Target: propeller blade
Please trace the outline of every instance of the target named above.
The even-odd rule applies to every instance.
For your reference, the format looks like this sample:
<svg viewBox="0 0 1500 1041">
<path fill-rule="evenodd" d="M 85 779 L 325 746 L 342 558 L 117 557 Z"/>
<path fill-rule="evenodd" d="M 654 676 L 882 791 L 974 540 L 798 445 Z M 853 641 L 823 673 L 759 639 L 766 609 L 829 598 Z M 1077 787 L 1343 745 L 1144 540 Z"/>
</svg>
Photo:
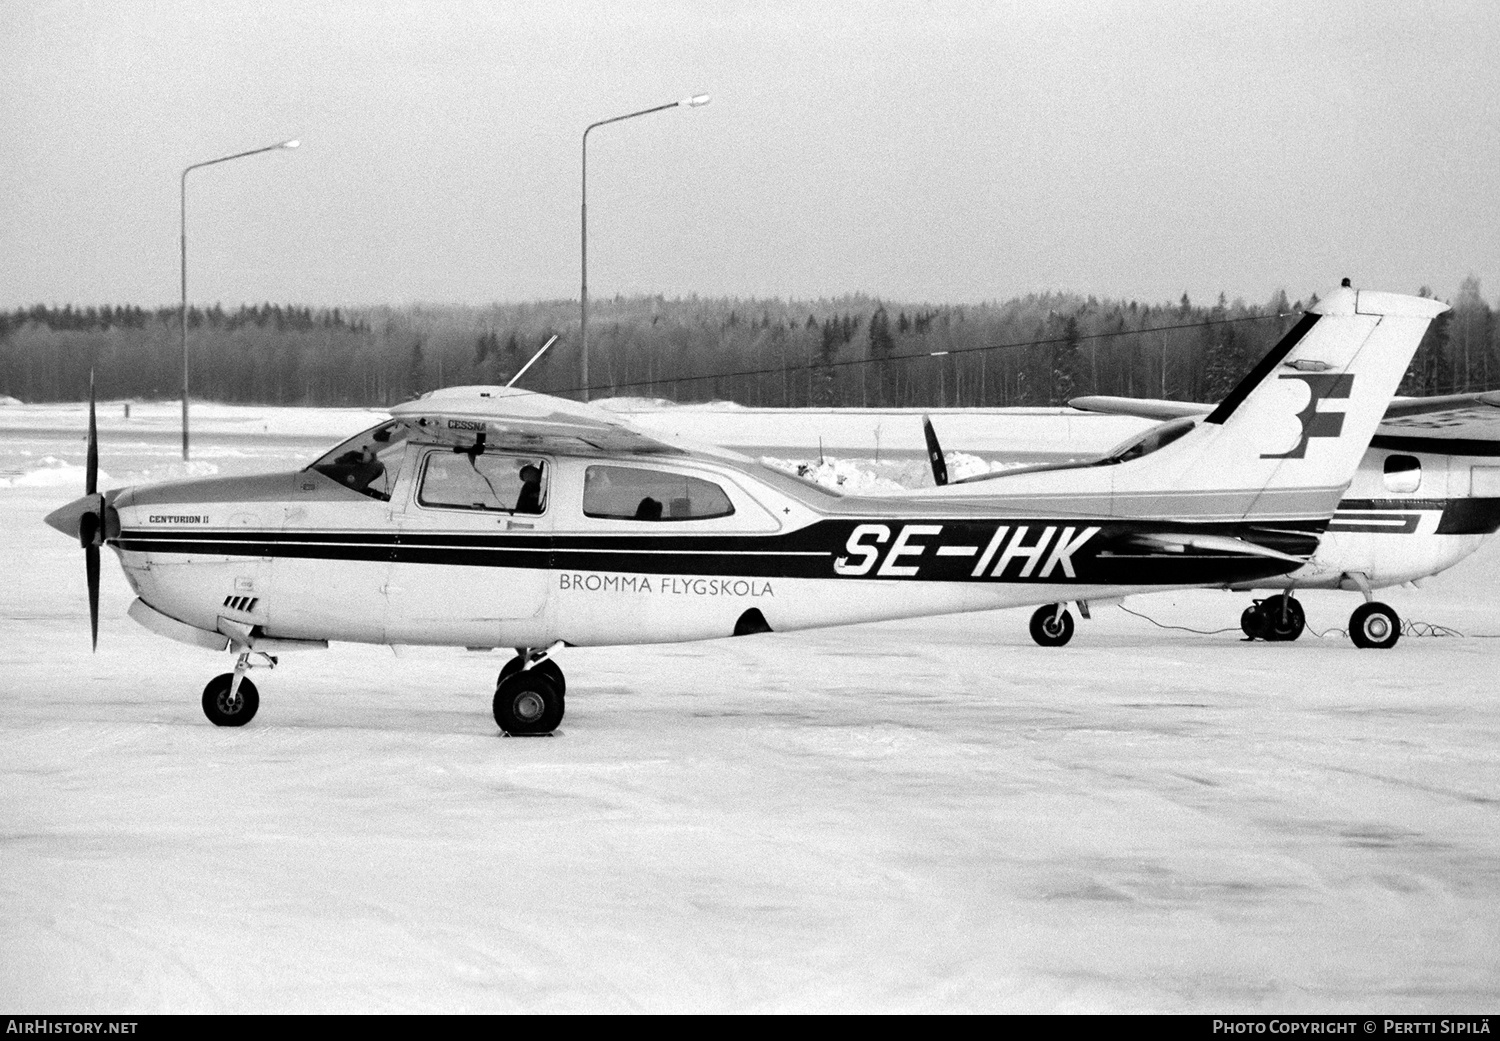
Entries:
<svg viewBox="0 0 1500 1041">
<path fill-rule="evenodd" d="M 99 547 L 95 545 L 84 546 L 86 557 L 86 567 L 92 640 L 93 649 L 97 651 L 99 614 L 100 552 Z"/>
<path fill-rule="evenodd" d="M 94 495 L 97 491 L 98 463 L 98 445 L 95 406 L 95 396 L 94 375 L 91 369 L 90 378 L 89 418 L 87 455 L 86 464 L 86 495 Z"/>
<path fill-rule="evenodd" d="M 932 469 L 935 485 L 944 487 L 948 482 L 948 474 L 945 459 L 932 423 L 929 416 L 923 415 L 923 427 L 929 461 Z"/>
</svg>

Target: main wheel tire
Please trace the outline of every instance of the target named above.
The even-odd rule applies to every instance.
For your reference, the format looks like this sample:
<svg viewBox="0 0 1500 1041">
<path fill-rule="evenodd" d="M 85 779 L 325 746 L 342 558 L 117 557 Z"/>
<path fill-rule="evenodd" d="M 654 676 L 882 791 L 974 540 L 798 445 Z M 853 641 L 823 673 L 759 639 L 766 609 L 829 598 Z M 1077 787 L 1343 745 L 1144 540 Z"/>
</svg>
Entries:
<svg viewBox="0 0 1500 1041">
<path fill-rule="evenodd" d="M 242 679 L 235 699 L 232 703 L 229 696 L 233 683 L 233 673 L 226 673 L 212 679 L 204 689 L 202 697 L 203 710 L 208 719 L 217 726 L 232 727 L 243 726 L 254 717 L 258 709 L 258 690 L 248 678 Z"/>
<path fill-rule="evenodd" d="M 1401 629 L 1399 617 L 1393 609 L 1383 603 L 1372 602 L 1361 605 L 1351 614 L 1349 632 L 1351 639 L 1357 647 L 1386 649 L 1394 646 L 1399 639 Z"/>
<path fill-rule="evenodd" d="M 548 676 L 535 667 L 514 674 L 498 684 L 493 703 L 493 714 L 497 724 L 504 733 L 515 735 L 531 735 L 552 733 L 560 723 L 564 714 L 564 695 Z"/>
<path fill-rule="evenodd" d="M 531 667 L 531 671 L 539 671 L 549 677 L 553 682 L 560 694 L 565 694 L 566 684 L 564 675 L 560 667 L 550 658 L 546 658 Z M 505 663 L 500 672 L 497 681 L 497 688 L 508 679 L 522 670 L 524 660 L 523 656 L 518 655 Z"/>
<path fill-rule="evenodd" d="M 1040 606 L 1032 616 L 1030 622 L 1030 633 L 1035 642 L 1041 646 L 1061 646 L 1067 644 L 1073 635 L 1075 626 L 1070 612 L 1064 610 L 1059 613 L 1057 604 Z"/>
<path fill-rule="evenodd" d="M 1298 600 L 1288 597 L 1283 605 L 1283 597 L 1271 597 L 1263 601 L 1260 606 L 1264 619 L 1263 638 L 1269 641 L 1288 642 L 1297 640 L 1305 629 L 1305 612 Z"/>
<path fill-rule="evenodd" d="M 1242 612 L 1240 623 L 1242 630 L 1247 638 L 1251 640 L 1266 638 L 1267 620 L 1260 601 L 1253 603 Z"/>
</svg>

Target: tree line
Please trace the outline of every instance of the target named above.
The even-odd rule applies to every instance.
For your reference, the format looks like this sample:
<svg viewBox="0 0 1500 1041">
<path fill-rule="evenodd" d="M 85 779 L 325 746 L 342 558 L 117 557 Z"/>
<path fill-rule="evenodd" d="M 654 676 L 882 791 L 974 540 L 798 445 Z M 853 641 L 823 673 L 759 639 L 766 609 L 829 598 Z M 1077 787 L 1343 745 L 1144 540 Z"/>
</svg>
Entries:
<svg viewBox="0 0 1500 1041">
<path fill-rule="evenodd" d="M 759 407 L 1055 406 L 1084 393 L 1212 401 L 1221 399 L 1315 300 L 1291 302 L 1281 292 L 1262 305 L 1228 300 L 1150 304 L 1049 292 L 976 305 L 902 305 L 860 295 L 814 301 L 642 296 L 590 301 L 590 397 L 631 396 L 682 401 L 728 400 Z M 570 397 L 581 396 L 578 303 L 562 300 L 474 307 L 454 305 L 328 309 L 277 305 L 188 308 L 187 339 L 193 397 L 232 403 L 388 406 L 441 386 L 506 383 L 554 333 L 559 340 L 521 379 L 525 388 Z M 0 393 L 29 402 L 85 398 L 92 370 L 104 398 L 170 399 L 181 393 L 181 317 L 177 308 L 36 306 L 0 313 Z M 1500 384 L 1500 329 L 1475 277 L 1464 280 L 1451 310 L 1433 322 L 1400 388 L 1403 394 L 1430 395 L 1492 389 Z"/>
</svg>

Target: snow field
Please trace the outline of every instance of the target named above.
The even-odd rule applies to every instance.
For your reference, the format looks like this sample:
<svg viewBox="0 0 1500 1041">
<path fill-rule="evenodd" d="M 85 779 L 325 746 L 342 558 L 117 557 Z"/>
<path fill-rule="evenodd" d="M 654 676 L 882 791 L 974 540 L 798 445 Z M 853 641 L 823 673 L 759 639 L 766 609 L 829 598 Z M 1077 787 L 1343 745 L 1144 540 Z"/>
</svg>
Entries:
<svg viewBox="0 0 1500 1041">
<path fill-rule="evenodd" d="M 203 684 L 233 661 L 157 638 L 124 617 L 130 591 L 106 553 L 100 651 L 90 656 L 81 552 L 40 518 L 81 491 L 81 449 L 64 435 L 0 434 L 0 471 L 55 472 L 59 484 L 0 486 L 0 734 L 0 1004 L 21 1014 L 45 1012 L 337 1011 L 1489 1011 L 1500 996 L 1500 722 L 1494 679 L 1500 639 L 1404 639 L 1392 652 L 1358 652 L 1342 637 L 1273 646 L 1167 630 L 1103 605 L 1063 650 L 1033 646 L 1023 610 L 682 645 L 568 650 L 569 712 L 558 738 L 502 739 L 488 714 L 499 654 L 339 646 L 254 672 L 263 706 L 245 730 L 214 729 L 197 706 Z M 1500 633 L 1493 595 L 1500 557 L 1493 544 L 1421 589 L 1382 593 L 1404 615 L 1470 632 Z M 208 429 L 192 464 L 230 473 L 310 459 L 339 435 L 302 437 L 288 427 L 269 441 Z M 1236 626 L 1244 595 L 1186 591 L 1127 601 L 1162 621 L 1208 629 Z M 175 473 L 170 440 L 113 452 L 106 437 L 101 465 L 122 482 Z M 1356 595 L 1307 594 L 1312 627 L 1342 626 Z"/>
</svg>

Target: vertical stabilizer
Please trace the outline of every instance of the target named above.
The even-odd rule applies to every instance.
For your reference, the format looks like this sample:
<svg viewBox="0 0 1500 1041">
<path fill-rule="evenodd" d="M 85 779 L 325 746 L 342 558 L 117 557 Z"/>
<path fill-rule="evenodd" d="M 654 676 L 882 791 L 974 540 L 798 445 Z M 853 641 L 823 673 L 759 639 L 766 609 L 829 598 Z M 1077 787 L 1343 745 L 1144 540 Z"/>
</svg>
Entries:
<svg viewBox="0 0 1500 1041">
<path fill-rule="evenodd" d="M 1448 307 L 1436 300 L 1395 294 L 1363 292 L 1345 286 L 1321 301 L 1262 359 L 1245 379 L 1189 434 L 1147 456 L 1115 467 L 1115 494 L 1132 496 L 1158 489 L 1216 497 L 1221 508 L 1206 511 L 1222 515 L 1328 516 L 1351 480 L 1431 320 Z"/>
</svg>

